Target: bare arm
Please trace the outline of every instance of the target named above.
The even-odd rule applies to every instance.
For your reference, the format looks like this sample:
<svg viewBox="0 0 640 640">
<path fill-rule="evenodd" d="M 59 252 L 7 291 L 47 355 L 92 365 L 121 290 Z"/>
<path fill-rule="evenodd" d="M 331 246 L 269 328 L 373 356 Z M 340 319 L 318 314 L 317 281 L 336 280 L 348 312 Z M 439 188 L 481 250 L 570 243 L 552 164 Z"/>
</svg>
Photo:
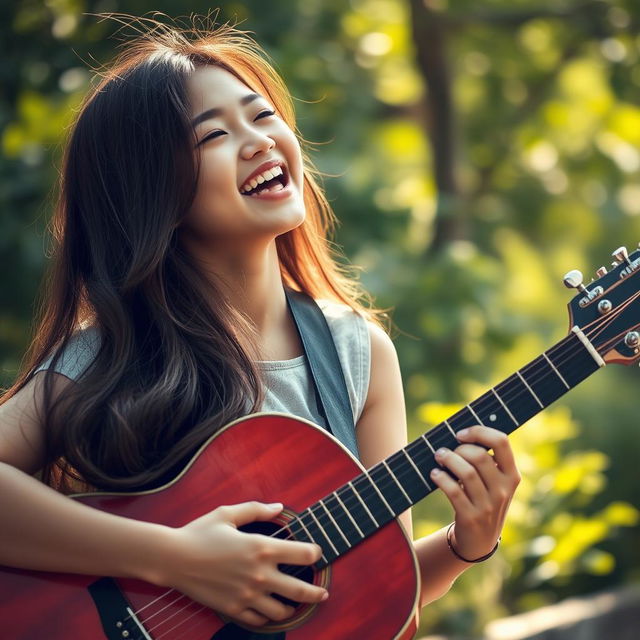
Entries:
<svg viewBox="0 0 640 640">
<path fill-rule="evenodd" d="M 280 573 L 277 564 L 311 564 L 320 557 L 320 549 L 314 545 L 242 533 L 236 527 L 250 521 L 270 519 L 278 513 L 282 506 L 253 503 L 221 507 L 181 528 L 174 528 L 134 520 L 102 512 L 61 495 L 30 476 L 43 465 L 43 436 L 36 409 L 42 397 L 42 374 L 37 374 L 29 384 L 0 408 L 0 512 L 12 516 L 0 519 L 0 564 L 22 568 L 121 577 L 135 577 L 152 583 L 175 588 L 214 609 L 249 624 L 262 624 L 268 619 L 279 620 L 291 615 L 291 610 L 270 595 L 275 592 L 301 602 L 317 602 L 325 596 L 325 590 Z M 56 374 L 56 392 L 73 383 L 63 376 Z"/>
<path fill-rule="evenodd" d="M 469 444 L 460 445 L 454 452 L 448 451 L 438 458 L 441 465 L 452 470 L 460 478 L 465 478 L 465 489 L 444 472 L 430 478 L 445 492 L 455 511 L 456 525 L 454 546 L 463 557 L 473 559 L 483 555 L 492 549 L 500 533 L 508 505 L 519 479 L 508 442 L 503 434 L 486 427 L 472 427 L 467 442 L 477 442 L 495 450 L 495 461 L 484 448 Z M 406 445 L 407 441 L 406 415 L 400 368 L 393 343 L 381 329 L 370 327 L 372 361 L 369 391 L 363 414 L 357 424 L 357 434 L 362 463 L 368 468 Z M 458 576 L 471 565 L 456 558 L 448 547 L 444 529 L 414 542 L 421 576 L 421 602 L 422 606 L 444 595 Z M 410 511 L 400 515 L 401 522 L 411 537 L 412 528 Z"/>
</svg>

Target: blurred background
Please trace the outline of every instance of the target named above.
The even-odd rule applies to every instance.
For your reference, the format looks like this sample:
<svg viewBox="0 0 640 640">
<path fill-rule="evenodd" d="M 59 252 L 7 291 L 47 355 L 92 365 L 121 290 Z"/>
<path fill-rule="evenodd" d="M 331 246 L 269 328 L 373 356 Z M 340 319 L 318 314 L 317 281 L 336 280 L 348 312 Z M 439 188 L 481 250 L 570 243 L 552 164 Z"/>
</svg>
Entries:
<svg viewBox="0 0 640 640">
<path fill-rule="evenodd" d="M 249 0 L 219 3 L 218 19 L 238 21 L 266 48 L 295 98 L 301 132 L 309 142 L 340 223 L 335 239 L 351 262 L 362 267 L 361 278 L 380 306 L 393 308 L 394 337 L 403 369 L 411 433 L 415 437 L 510 374 L 567 334 L 569 293 L 561 281 L 570 268 L 584 271 L 586 282 L 620 244 L 634 251 L 640 238 L 640 3 L 632 0 Z M 640 436 L 633 402 L 640 380 L 638 370 L 613 366 L 591 378 L 512 437 L 523 479 L 511 510 L 498 557 L 466 573 L 447 596 L 423 611 L 421 632 L 452 638 L 481 638 L 488 622 L 565 600 L 640 583 L 639 506 Z M 65 134 L 94 68 L 112 58 L 120 40 L 111 37 L 119 25 L 85 14 L 112 11 L 140 15 L 157 10 L 173 17 L 208 13 L 212 6 L 200 0 L 5 0 L 0 6 L 0 386 L 11 384 L 30 337 L 35 298 L 46 257 L 46 233 Z M 429 533 L 452 519 L 443 497 L 435 494 L 415 508 L 416 536 Z"/>
</svg>

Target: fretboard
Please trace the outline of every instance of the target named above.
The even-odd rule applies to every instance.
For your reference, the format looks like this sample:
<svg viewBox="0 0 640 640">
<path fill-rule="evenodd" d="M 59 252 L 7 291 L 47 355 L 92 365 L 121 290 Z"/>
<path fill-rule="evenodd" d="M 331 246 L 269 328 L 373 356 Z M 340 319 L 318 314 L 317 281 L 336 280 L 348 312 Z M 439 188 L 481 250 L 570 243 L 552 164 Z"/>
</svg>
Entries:
<svg viewBox="0 0 640 640">
<path fill-rule="evenodd" d="M 450 417 L 397 452 L 364 472 L 308 508 L 289 524 L 295 539 L 318 543 L 324 552 L 316 566 L 320 568 L 329 564 L 437 488 L 430 479 L 430 470 L 439 466 L 434 457 L 435 451 L 443 446 L 453 450 L 458 444 L 456 433 L 466 427 L 478 424 L 487 425 L 509 434 L 596 371 L 600 365 L 574 332 L 556 345 Z"/>
</svg>

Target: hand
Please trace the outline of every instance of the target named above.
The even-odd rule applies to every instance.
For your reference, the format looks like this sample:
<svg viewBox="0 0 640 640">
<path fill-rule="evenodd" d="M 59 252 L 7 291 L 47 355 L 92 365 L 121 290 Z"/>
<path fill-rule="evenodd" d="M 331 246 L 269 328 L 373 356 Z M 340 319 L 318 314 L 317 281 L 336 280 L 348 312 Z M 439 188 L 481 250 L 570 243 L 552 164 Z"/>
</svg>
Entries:
<svg viewBox="0 0 640 640">
<path fill-rule="evenodd" d="M 507 436 L 501 432 L 485 426 L 474 426 L 458 432 L 457 437 L 462 444 L 454 450 L 440 449 L 436 452 L 436 461 L 443 467 L 451 471 L 458 479 L 439 469 L 432 470 L 431 478 L 445 494 L 455 510 L 455 523 L 452 541 L 454 548 L 461 556 L 470 560 L 482 557 L 494 548 L 500 535 L 509 504 L 520 481 L 520 477 Z M 493 457 L 486 449 L 493 449 Z"/>
<path fill-rule="evenodd" d="M 162 584 L 176 589 L 191 598 L 223 614 L 249 625 L 260 626 L 271 620 L 282 620 L 292 615 L 294 610 L 273 597 L 275 593 L 297 602 L 320 602 L 328 596 L 326 590 L 280 572 L 277 564 L 311 565 L 321 558 L 321 548 L 315 544 L 284 540 L 263 535 L 240 532 L 236 527 L 256 521 L 269 521 L 281 512 L 282 504 L 266 505 L 255 501 L 229 506 L 222 506 L 178 529 L 172 529 L 172 552 L 161 580 Z"/>
</svg>

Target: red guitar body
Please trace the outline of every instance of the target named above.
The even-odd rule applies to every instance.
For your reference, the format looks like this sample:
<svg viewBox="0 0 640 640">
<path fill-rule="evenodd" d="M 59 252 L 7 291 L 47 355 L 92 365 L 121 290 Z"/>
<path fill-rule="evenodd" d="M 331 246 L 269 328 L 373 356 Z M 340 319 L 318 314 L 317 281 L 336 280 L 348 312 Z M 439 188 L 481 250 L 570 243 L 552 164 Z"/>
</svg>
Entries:
<svg viewBox="0 0 640 640">
<path fill-rule="evenodd" d="M 287 510 L 298 513 L 361 473 L 362 467 L 332 436 L 310 423 L 279 414 L 259 414 L 234 422 L 209 440 L 177 479 L 157 490 L 135 494 L 90 494 L 73 497 L 89 506 L 122 516 L 179 527 L 219 506 L 253 500 L 284 503 Z M 211 611 L 177 593 L 134 580 L 116 581 L 143 628 L 123 635 L 122 630 L 106 633 L 88 587 L 100 578 L 95 577 L 0 568 L 0 637 L 4 640 L 49 640 L 125 638 L 207 640 L 218 637 L 242 639 L 246 634 Z M 287 640 L 384 640 L 412 638 L 416 629 L 415 614 L 419 590 L 417 566 L 412 546 L 401 526 L 394 520 L 320 572 L 314 573 L 313 582 L 328 584 L 329 600 L 313 607 L 300 607 L 295 616 L 278 627 L 253 632 L 285 632 Z"/>
</svg>

